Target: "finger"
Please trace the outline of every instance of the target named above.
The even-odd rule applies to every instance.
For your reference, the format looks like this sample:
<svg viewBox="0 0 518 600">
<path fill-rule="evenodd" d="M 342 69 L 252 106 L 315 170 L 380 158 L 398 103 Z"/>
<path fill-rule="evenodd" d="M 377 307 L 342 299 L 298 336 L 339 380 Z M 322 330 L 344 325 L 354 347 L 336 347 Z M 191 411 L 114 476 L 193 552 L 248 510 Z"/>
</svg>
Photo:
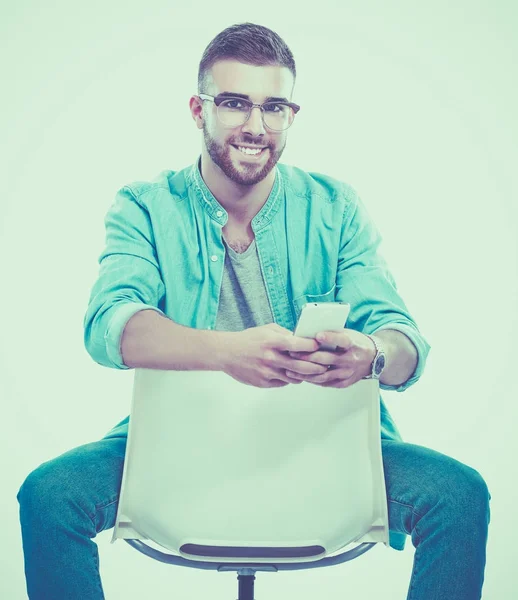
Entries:
<svg viewBox="0 0 518 600">
<path fill-rule="evenodd" d="M 341 380 L 347 380 L 352 378 L 357 377 L 357 371 L 350 367 L 336 367 L 330 364 L 329 367 L 323 374 L 315 375 L 303 375 L 302 377 L 306 380 L 312 382 L 318 382 L 320 383 L 325 382 L 332 381 L 336 379 Z"/>
<path fill-rule="evenodd" d="M 316 374 L 318 375 L 313 375 L 301 374 L 297 372 L 289 370 L 286 370 L 286 375 L 294 379 L 306 381 L 312 383 L 324 383 L 328 381 L 329 377 L 327 367 L 323 373 Z"/>
<path fill-rule="evenodd" d="M 293 358 L 299 360 L 306 360 L 312 362 L 318 363 L 324 365 L 338 365 L 337 356 L 345 354 L 342 352 L 318 350 L 310 353 L 295 353 L 289 352 L 288 354 Z"/>
<path fill-rule="evenodd" d="M 286 374 L 291 377 L 312 383 L 319 384 L 335 383 L 338 382 L 348 381 L 349 386 L 353 378 L 355 381 L 359 380 L 354 370 L 348 369 L 336 369 L 331 365 L 324 372 L 316 375 L 306 375 L 288 370 L 287 369 Z M 333 387 L 342 387 L 334 385 Z"/>
<path fill-rule="evenodd" d="M 318 342 L 323 343 L 337 347 L 346 350 L 355 345 L 351 338 L 346 332 L 342 330 L 343 331 L 322 331 L 317 334 L 316 339 Z"/>
<path fill-rule="evenodd" d="M 280 380 L 286 383 L 290 383 L 301 382 L 301 380 L 299 381 L 300 380 L 295 381 L 295 380 L 287 376 L 286 371 L 285 369 L 275 369 L 277 370 L 270 372 L 272 373 L 268 376 L 270 380 L 271 381 Z"/>
<path fill-rule="evenodd" d="M 268 384 L 264 387 L 273 388 L 280 387 L 284 387 L 290 383 L 293 383 L 291 382 L 285 382 L 283 379 L 282 381 L 278 379 L 271 379 L 273 380 L 269 380 Z"/>
<path fill-rule="evenodd" d="M 283 361 L 282 367 L 287 370 L 291 371 L 307 376 L 312 376 L 319 375 L 328 371 L 327 365 L 319 364 L 313 362 L 301 360 L 293 359 L 288 359 L 285 361 Z"/>
<path fill-rule="evenodd" d="M 292 335 L 285 337 L 280 348 L 287 351 L 300 352 L 313 352 L 319 349 L 319 343 L 313 338 L 307 338 L 299 336 Z"/>
</svg>

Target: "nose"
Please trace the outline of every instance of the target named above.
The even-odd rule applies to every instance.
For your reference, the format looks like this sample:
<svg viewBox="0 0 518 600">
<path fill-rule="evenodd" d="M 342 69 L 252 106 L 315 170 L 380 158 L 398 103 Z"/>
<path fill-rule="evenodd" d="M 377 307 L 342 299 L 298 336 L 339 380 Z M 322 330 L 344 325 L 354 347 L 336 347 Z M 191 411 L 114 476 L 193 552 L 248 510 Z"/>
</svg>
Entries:
<svg viewBox="0 0 518 600">
<path fill-rule="evenodd" d="M 248 119 L 242 127 L 242 131 L 250 133 L 250 135 L 254 136 L 263 135 L 266 133 L 263 121 L 261 108 L 257 107 L 253 107 L 251 111 L 250 115 Z"/>
</svg>

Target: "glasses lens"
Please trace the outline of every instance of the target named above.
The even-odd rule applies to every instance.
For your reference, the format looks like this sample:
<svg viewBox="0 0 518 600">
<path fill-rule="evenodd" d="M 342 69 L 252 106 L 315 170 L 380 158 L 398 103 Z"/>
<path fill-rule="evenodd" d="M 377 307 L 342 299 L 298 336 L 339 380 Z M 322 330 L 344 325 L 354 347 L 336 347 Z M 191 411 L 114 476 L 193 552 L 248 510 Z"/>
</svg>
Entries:
<svg viewBox="0 0 518 600">
<path fill-rule="evenodd" d="M 225 126 L 232 127 L 242 126 L 248 119 L 251 108 L 251 103 L 245 100 L 236 98 L 230 98 L 222 101 L 218 107 L 218 117 Z M 277 131 L 281 131 L 289 128 L 293 121 L 295 114 L 291 107 L 282 103 L 264 103 L 262 112 L 265 125 L 270 129 Z"/>
<path fill-rule="evenodd" d="M 263 113 L 264 122 L 267 127 L 273 130 L 280 131 L 284 130 L 290 127 L 294 119 L 295 114 L 292 108 L 285 104 L 279 103 L 267 103 L 263 105 L 264 110 Z"/>
<path fill-rule="evenodd" d="M 218 117 L 224 125 L 231 127 L 239 126 L 245 123 L 248 118 L 251 104 L 241 99 L 230 98 L 232 99 L 227 99 L 221 102 L 218 107 Z"/>
</svg>

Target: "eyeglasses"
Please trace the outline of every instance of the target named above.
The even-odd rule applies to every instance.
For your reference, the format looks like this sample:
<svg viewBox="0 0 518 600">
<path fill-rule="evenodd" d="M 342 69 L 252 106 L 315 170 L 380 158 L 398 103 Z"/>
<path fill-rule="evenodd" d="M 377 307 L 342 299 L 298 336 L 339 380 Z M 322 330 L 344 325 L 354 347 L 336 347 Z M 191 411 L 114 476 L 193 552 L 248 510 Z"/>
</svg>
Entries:
<svg viewBox="0 0 518 600">
<path fill-rule="evenodd" d="M 260 108 L 264 125 L 269 129 L 276 131 L 283 131 L 289 128 L 293 122 L 295 115 L 300 109 L 299 105 L 289 102 L 270 101 L 262 104 L 256 104 L 246 99 L 238 97 L 220 96 L 215 97 L 205 94 L 197 94 L 201 99 L 211 101 L 216 105 L 218 117 L 222 124 L 228 127 L 237 127 L 242 125 L 249 119 L 251 112 L 254 107 Z"/>
</svg>

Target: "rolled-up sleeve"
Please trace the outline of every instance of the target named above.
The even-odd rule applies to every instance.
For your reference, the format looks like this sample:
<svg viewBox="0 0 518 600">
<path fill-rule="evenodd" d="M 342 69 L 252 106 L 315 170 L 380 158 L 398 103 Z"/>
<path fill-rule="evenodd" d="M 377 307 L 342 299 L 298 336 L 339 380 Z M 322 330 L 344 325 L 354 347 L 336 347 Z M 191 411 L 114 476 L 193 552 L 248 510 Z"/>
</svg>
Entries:
<svg viewBox="0 0 518 600">
<path fill-rule="evenodd" d="M 129 319 L 138 311 L 151 309 L 164 314 L 158 307 L 165 293 L 165 287 L 161 275 L 156 253 L 155 244 L 150 218 L 147 210 L 137 199 L 129 187 L 123 187 L 117 194 L 114 202 L 105 216 L 106 239 L 105 248 L 99 258 L 99 275 L 92 289 L 84 321 L 84 342 L 87 351 L 96 362 L 102 365 L 120 369 L 129 369 L 123 362 L 121 351 L 121 341 L 124 328 Z"/>
<path fill-rule="evenodd" d="M 396 284 L 385 260 L 378 250 L 382 238 L 359 196 L 351 187 L 347 185 L 346 192 L 347 200 L 343 214 L 342 231 L 339 252 L 336 292 L 336 301 L 350 302 L 351 308 L 346 327 L 367 334 L 372 334 L 383 329 L 397 330 L 406 335 L 417 349 L 418 361 L 415 371 L 409 379 L 400 386 L 380 384 L 380 389 L 399 391 L 403 391 L 418 381 L 423 373 L 430 346 L 419 330 L 397 290 Z"/>
</svg>

